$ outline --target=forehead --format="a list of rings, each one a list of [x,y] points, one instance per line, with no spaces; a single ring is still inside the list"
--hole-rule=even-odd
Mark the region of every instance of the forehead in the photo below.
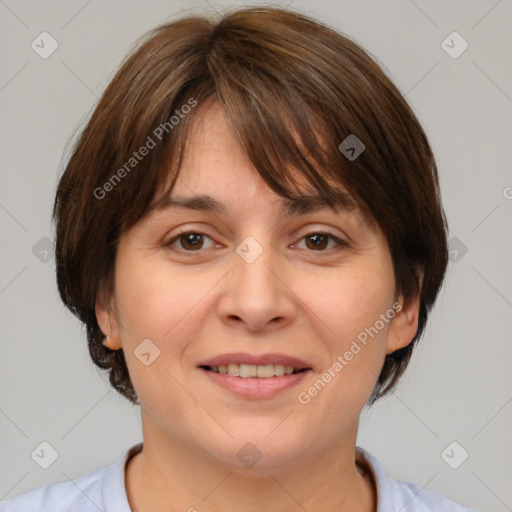
[[[265,186],[264,182],[230,127],[228,119],[217,101],[202,104],[189,128],[178,178],[172,191],[159,199],[152,209],[159,211],[174,209],[204,211],[220,214],[229,214],[232,203],[240,200],[247,201],[251,197],[262,197],[261,185]],[[329,196],[323,195],[306,181],[298,172],[288,169],[289,197],[279,194],[274,194],[280,214],[301,215],[327,209],[337,213],[358,210],[356,202],[340,183],[332,184]]]

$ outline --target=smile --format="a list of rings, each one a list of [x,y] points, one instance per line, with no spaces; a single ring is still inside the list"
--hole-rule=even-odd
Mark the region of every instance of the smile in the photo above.
[[[229,365],[209,366],[203,366],[204,369],[211,372],[247,379],[248,378],[255,378],[266,379],[274,377],[281,377],[285,375],[290,375],[299,373],[304,371],[307,369],[298,369],[290,366],[279,364],[254,365],[248,364],[238,364],[234,363]]]
[[[261,399],[270,398],[283,392],[297,385],[309,374],[313,372],[313,365],[309,362],[290,355],[274,353],[259,354],[238,352],[221,354],[203,360],[198,362],[197,368],[206,378],[223,392],[228,391],[231,398],[234,394],[239,397],[251,399]]]

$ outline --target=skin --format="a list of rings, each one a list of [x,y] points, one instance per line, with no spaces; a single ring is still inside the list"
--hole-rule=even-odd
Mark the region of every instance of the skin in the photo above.
[[[280,198],[261,179],[231,133],[219,105],[215,102],[198,118],[192,128],[182,170],[172,196],[211,195],[229,206],[226,215],[176,209],[148,215],[120,238],[116,263],[114,295],[96,303],[97,320],[113,349],[123,348],[132,381],[141,401],[144,450],[129,461],[124,478],[132,511],[222,511],[229,510],[260,511],[263,501],[267,512],[296,510],[368,512],[377,510],[373,478],[354,462],[359,416],[375,385],[386,354],[409,344],[417,330],[418,300],[406,305],[306,406],[298,402],[298,393],[306,390],[346,352],[359,333],[371,326],[402,297],[395,295],[395,280],[389,248],[380,230],[367,222],[357,211],[337,213],[327,208],[307,215],[284,216]],[[213,383],[196,367],[201,360],[229,352],[280,353],[304,359],[313,368],[300,384],[267,399],[242,399]],[[263,247],[263,253],[249,265],[234,250],[249,235]],[[150,366],[143,365],[133,353],[142,340],[150,338],[161,354]],[[247,442],[253,443],[263,455],[256,465],[248,469],[236,455]],[[341,247],[332,238],[317,251],[309,236],[326,231],[349,244]],[[164,245],[183,230],[206,235],[190,244],[184,236],[169,246]]]

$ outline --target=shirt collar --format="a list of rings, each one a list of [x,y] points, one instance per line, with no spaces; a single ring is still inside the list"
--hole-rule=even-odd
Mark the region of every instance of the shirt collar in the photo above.
[[[112,465],[105,477],[102,484],[102,495],[105,512],[131,512],[130,506],[128,500],[125,482],[126,466],[127,462],[134,456],[142,451],[143,447],[143,441],[133,446],[119,458],[117,462]],[[391,510],[393,505],[392,501],[393,497],[393,481],[385,474],[384,470],[375,457],[362,448],[356,446],[356,461],[364,466],[370,473],[377,491],[377,507],[376,512],[385,512]]]
[[[377,497],[376,512],[386,512],[390,510],[394,510],[393,498],[394,488],[394,482],[386,474],[383,468],[375,457],[362,448],[356,446],[356,460],[364,465],[365,468],[370,472],[373,479],[376,490]]]
[[[133,446],[119,458],[117,462],[110,467],[102,482],[102,497],[104,506],[103,508],[105,512],[132,512],[128,500],[125,482],[126,466],[127,462],[134,456],[142,451],[143,445],[143,441]]]

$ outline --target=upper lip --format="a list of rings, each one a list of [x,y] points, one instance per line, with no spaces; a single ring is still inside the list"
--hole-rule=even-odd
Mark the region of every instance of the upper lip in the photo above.
[[[198,365],[198,367],[205,366],[216,367],[221,365],[238,364],[256,365],[259,366],[274,364],[280,364],[286,366],[290,366],[297,370],[310,369],[311,365],[304,361],[294,357],[282,354],[270,354],[272,353],[258,355],[247,353],[231,353],[229,354],[222,354],[201,362]]]

